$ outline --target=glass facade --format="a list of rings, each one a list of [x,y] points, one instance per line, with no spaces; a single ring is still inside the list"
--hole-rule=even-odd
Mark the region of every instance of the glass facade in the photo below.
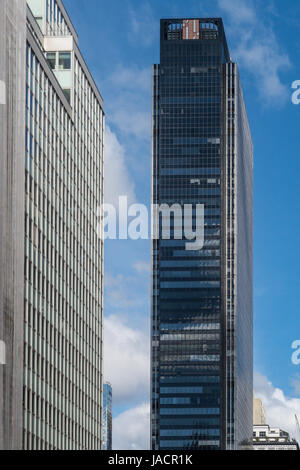
[[[105,450],[112,450],[112,387],[110,383],[105,383],[103,389],[103,431],[102,438],[103,442],[102,449]]]
[[[171,240],[164,240],[161,226],[159,239],[152,243],[152,449],[238,449],[251,443],[252,393],[252,144],[236,65],[231,63],[221,19],[173,19],[161,21],[161,49],[160,64],[153,67],[153,130],[152,203],[157,204],[180,204],[183,212],[183,204],[193,204],[193,224],[195,224],[196,204],[204,204],[204,245],[201,250],[187,251],[185,247],[186,240],[174,240],[175,229],[183,229],[183,221],[171,216]]]
[[[23,449],[88,449],[101,450],[102,402],[102,386],[103,244],[97,233],[97,210],[103,202],[103,153],[104,119],[102,99],[78,49],[76,34],[60,0],[28,0],[26,60],[25,196],[24,337],[23,437]]]

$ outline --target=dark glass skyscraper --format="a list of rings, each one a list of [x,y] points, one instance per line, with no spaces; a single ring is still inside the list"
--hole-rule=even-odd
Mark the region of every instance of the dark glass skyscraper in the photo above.
[[[152,203],[160,205],[193,204],[193,224],[196,204],[204,204],[204,247],[200,250],[186,250],[186,239],[174,239],[174,230],[183,225],[183,219],[171,215],[171,238],[166,240],[160,226],[159,240],[153,240],[152,249],[152,449],[237,449],[252,446],[252,353],[253,308],[252,303],[252,180],[253,166],[252,143],[237,66],[231,62],[221,18],[199,19],[161,19],[161,49],[160,64],[153,67],[153,186]]]

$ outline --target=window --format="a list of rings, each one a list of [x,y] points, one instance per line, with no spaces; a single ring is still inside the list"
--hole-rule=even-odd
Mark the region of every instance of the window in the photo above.
[[[56,53],[54,52],[48,52],[46,55],[47,60],[52,70],[56,68]]]
[[[63,92],[68,102],[69,104],[71,100],[71,90],[69,89],[63,89]]]
[[[43,26],[43,18],[42,16],[38,16],[36,17],[35,18],[35,19],[37,22],[41,30],[42,30]]]
[[[62,70],[70,70],[71,68],[71,53],[69,52],[60,52],[59,55],[59,69]]]

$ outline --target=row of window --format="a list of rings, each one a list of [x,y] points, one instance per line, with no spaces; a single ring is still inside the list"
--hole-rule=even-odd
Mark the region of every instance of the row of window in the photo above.
[[[27,59],[27,163],[25,203],[26,216],[25,271],[25,328],[24,381],[25,385],[24,444],[28,448],[81,448],[100,449],[101,390],[102,320],[102,242],[96,236],[96,209],[102,202],[102,177],[103,122],[101,106],[87,80],[83,83],[77,67],[77,77],[75,81],[76,107],[75,123],[71,120],[68,110],[60,99],[29,45]],[[71,53],[60,52],[47,56],[54,69],[70,71],[72,64]],[[50,401],[53,409],[45,409]],[[76,120],[83,117],[78,126]]]
[[[52,70],[71,70],[71,52],[47,52],[46,55],[47,60]]]

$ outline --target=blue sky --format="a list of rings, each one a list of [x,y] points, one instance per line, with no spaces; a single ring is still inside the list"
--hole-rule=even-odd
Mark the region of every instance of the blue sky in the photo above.
[[[292,414],[296,411],[300,413],[300,368],[291,363],[291,343],[300,337],[299,263],[300,257],[299,239],[300,107],[291,103],[291,83],[300,78],[300,3],[289,0],[184,0],[110,0],[63,0],[79,36],[80,48],[104,98],[107,128],[106,169],[106,199],[113,202],[119,194],[128,194],[129,200],[150,204],[151,64],[159,62],[159,19],[163,17],[222,16],[232,57],[239,65],[254,146],[255,205],[254,210],[254,241],[255,307],[254,356],[256,393],[264,399],[270,424],[280,424],[293,431]],[[146,241],[107,241],[105,255],[105,353],[105,376],[112,381],[114,389],[114,448],[144,448],[147,444],[149,373],[149,330],[150,243]]]

